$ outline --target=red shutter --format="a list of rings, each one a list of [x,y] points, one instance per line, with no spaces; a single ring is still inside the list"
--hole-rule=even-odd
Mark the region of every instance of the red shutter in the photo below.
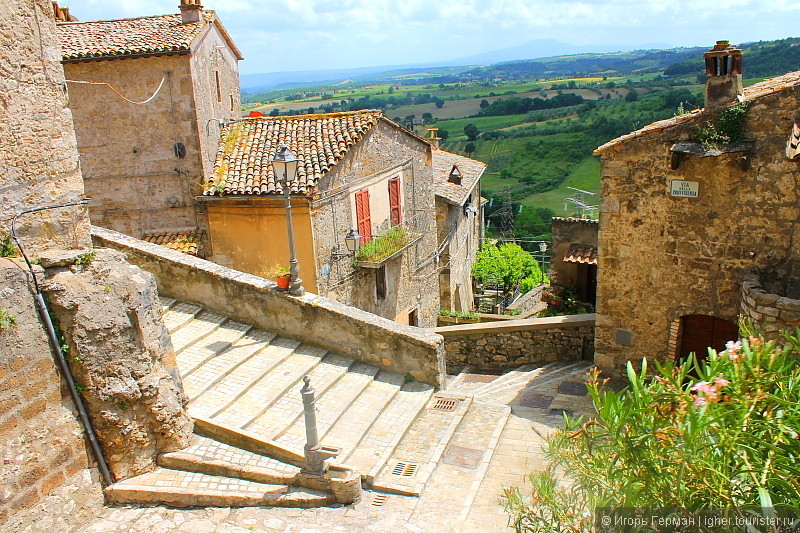
[[[390,217],[391,225],[394,226],[399,225],[402,221],[401,197],[400,186],[400,178],[394,178],[389,180],[388,185],[390,209]]]
[[[370,210],[369,191],[365,189],[356,193],[355,195],[357,226],[358,233],[362,236],[361,241],[361,246],[371,241],[371,237],[372,231]]]

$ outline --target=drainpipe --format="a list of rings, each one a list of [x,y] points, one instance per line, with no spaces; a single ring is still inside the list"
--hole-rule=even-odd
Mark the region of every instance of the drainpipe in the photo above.
[[[78,410],[80,418],[104,481],[108,485],[113,484],[113,478],[106,461],[82,399],[75,388],[75,380],[60,346],[50,314],[42,294],[34,271],[22,244],[15,232],[15,225],[18,217],[29,213],[72,206],[88,204],[89,200],[84,199],[76,202],[34,208],[22,211],[16,214],[12,220],[11,229],[11,234],[27,265],[34,285],[35,292],[34,296],[38,313],[46,328],[51,347],[61,371],[67,382],[67,387],[74,403]]]

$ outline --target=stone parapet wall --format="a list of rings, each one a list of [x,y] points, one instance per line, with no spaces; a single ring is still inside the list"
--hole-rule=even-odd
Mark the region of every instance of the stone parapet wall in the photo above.
[[[292,297],[275,291],[274,282],[159,246],[135,239],[111,230],[93,227],[95,245],[113,248],[126,253],[128,261],[155,275],[161,294],[201,305],[211,310],[241,321],[294,338],[390,371],[413,376],[417,380],[436,385],[443,384],[444,358],[442,337],[432,332],[400,324],[311,293],[301,297]]]
[[[441,327],[433,330],[445,337],[445,349],[448,365],[458,368],[467,365],[477,368],[488,369],[506,369],[529,363],[537,364],[558,361],[571,361],[591,358],[594,351],[594,336],[595,314],[590,314],[507,321],[496,323],[484,323]]]
[[[760,327],[768,339],[780,339],[780,332],[784,330],[793,330],[800,325],[800,300],[786,297],[768,292],[763,288],[757,272],[751,271],[746,274],[743,279],[742,289],[741,316],[752,320],[756,326]]]

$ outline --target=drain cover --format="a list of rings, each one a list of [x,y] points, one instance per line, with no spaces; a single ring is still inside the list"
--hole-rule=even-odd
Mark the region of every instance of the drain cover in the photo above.
[[[455,411],[460,403],[461,400],[454,398],[436,398],[436,402],[430,407],[430,409],[442,411],[449,412]]]
[[[384,494],[376,494],[374,497],[371,505],[376,507],[380,507],[384,505],[386,502],[388,497]]]
[[[449,465],[458,466],[463,468],[474,469],[479,465],[484,454],[483,450],[473,449],[454,445],[450,445],[445,451],[443,455],[442,462]]]
[[[586,396],[587,392],[586,388],[583,382],[563,381],[557,389],[558,393],[574,396]]]
[[[417,463],[410,462],[398,461],[391,470],[391,474],[397,476],[407,477],[411,477],[415,475],[419,467]]]
[[[553,396],[550,396],[538,394],[529,393],[524,395],[522,399],[517,403],[522,406],[533,408],[547,409],[550,405],[553,399]]]

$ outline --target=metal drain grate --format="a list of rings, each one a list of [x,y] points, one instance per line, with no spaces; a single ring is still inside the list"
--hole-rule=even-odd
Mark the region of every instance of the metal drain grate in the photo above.
[[[411,477],[415,475],[419,467],[418,463],[398,461],[391,470],[391,474],[396,476]]]
[[[450,412],[455,411],[460,403],[460,399],[450,398],[436,398],[436,401],[430,409],[435,410]]]
[[[377,507],[382,507],[386,502],[388,498],[388,496],[384,494],[376,494],[373,499],[371,505]]]

